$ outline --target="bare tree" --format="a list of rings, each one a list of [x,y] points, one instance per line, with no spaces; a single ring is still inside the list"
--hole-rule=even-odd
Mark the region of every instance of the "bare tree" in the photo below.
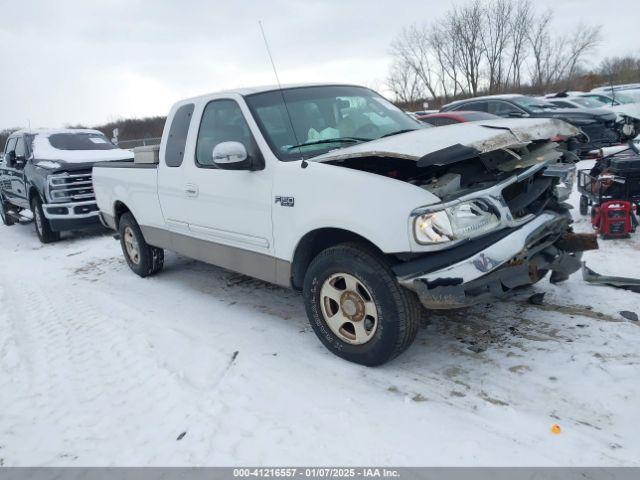
[[[615,83],[633,83],[640,82],[640,57],[628,56],[623,57],[613,57],[603,60],[600,67],[600,74],[605,77],[608,82]]]
[[[484,20],[481,31],[480,39],[483,47],[482,52],[486,61],[488,78],[488,89],[490,93],[494,93],[499,92],[506,82],[506,77],[508,68],[505,57],[507,52],[508,47],[510,47],[512,34],[512,18],[514,10],[514,3],[509,0],[491,0],[483,7]]]
[[[463,79],[460,72],[460,68],[461,62],[458,48],[451,24],[451,22],[444,22],[433,27],[429,37],[429,41],[437,66],[437,75],[442,95],[446,99],[451,97],[455,97],[460,93],[464,92],[465,89],[462,83]]]
[[[532,28],[533,16],[531,4],[530,0],[521,0],[516,2],[511,19],[511,23],[510,27],[511,33],[511,38],[510,61],[507,78],[508,82],[515,88],[520,88],[522,84],[522,69],[528,55],[528,45],[527,40],[530,34]]]
[[[396,60],[410,67],[421,81],[422,85],[434,99],[437,95],[437,86],[438,82],[433,70],[433,58],[429,42],[427,26],[413,25],[402,30],[400,34],[391,44],[391,51]]]
[[[424,98],[424,94],[421,80],[418,76],[415,69],[407,63],[401,60],[396,60],[392,66],[387,81],[387,85],[399,102],[406,103],[412,103]]]
[[[483,25],[483,10],[479,0],[474,0],[473,2],[462,7],[454,7],[448,14],[451,19],[451,32],[454,43],[459,52],[459,66],[465,81],[463,85],[465,94],[477,95],[480,86],[481,72],[481,64],[483,56],[483,46],[481,37]]]
[[[600,27],[581,25],[567,34],[559,35],[552,27],[553,12],[549,10],[536,14],[531,0],[470,0],[470,2],[450,9],[444,16],[433,20],[431,24],[413,25],[402,30],[390,47],[395,61],[389,79],[393,91],[398,90],[398,97],[405,97],[419,91],[435,98],[442,96],[445,100],[462,95],[477,95],[481,90],[495,93],[514,88],[518,89],[528,82],[539,91],[576,83],[576,78],[584,72],[584,61],[600,41]],[[410,70],[415,74],[415,79],[407,75]],[[527,66],[531,75],[527,78]]]
[[[589,26],[581,25],[569,35],[559,36],[554,37],[551,33],[551,25],[552,11],[546,11],[535,20],[535,24],[529,35],[529,40],[533,56],[533,85],[542,91],[553,85],[558,85],[563,83],[567,86],[588,54],[596,47],[600,39],[601,26]]]
[[[601,37],[601,26],[589,26],[581,24],[574,31],[566,44],[566,51],[563,52],[564,56],[564,64],[560,74],[564,78],[570,80],[576,72],[576,70],[581,64],[587,54],[591,52],[599,44]]]

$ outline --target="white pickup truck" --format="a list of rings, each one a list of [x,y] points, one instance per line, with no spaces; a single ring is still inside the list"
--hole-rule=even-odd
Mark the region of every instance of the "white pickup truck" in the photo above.
[[[340,357],[366,365],[380,365],[404,351],[415,338],[424,309],[456,308],[487,301],[519,286],[535,283],[552,270],[551,281],[560,281],[579,268],[581,247],[569,239],[571,216],[562,200],[570,187],[575,166],[563,164],[558,142],[580,133],[575,127],[556,119],[496,120],[427,129],[367,87],[343,85],[311,85],[282,88],[252,88],[206,95],[178,102],[169,113],[159,149],[136,150],[134,162],[112,162],[95,165],[92,178],[102,223],[118,231],[127,264],[141,277],[156,273],[162,268],[165,249],[269,282],[302,291],[310,323],[323,344]]]

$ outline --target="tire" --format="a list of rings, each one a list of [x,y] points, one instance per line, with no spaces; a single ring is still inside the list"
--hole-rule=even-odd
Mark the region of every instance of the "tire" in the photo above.
[[[53,231],[48,220],[44,215],[41,199],[36,194],[31,201],[31,208],[33,213],[35,230],[41,242],[45,244],[55,242],[60,240],[60,232]]]
[[[588,197],[581,195],[580,199],[579,208],[580,214],[584,216],[588,215],[589,211],[589,204]]]
[[[2,218],[3,224],[7,226],[11,226],[15,224],[15,220],[8,214],[8,204],[2,196],[0,196],[0,217]]]
[[[128,265],[132,271],[141,277],[145,277],[153,275],[162,270],[164,261],[164,250],[147,244],[139,226],[135,219],[131,213],[124,213],[119,221],[118,228],[122,250]]]
[[[307,314],[312,327],[321,342],[332,352],[345,360],[368,366],[382,365],[405,351],[415,339],[423,309],[415,294],[399,285],[385,258],[363,245],[355,243],[346,243],[324,250],[313,259],[305,275],[303,292]]]

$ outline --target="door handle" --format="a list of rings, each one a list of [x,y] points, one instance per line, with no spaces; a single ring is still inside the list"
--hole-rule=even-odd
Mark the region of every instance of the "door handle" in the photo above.
[[[185,194],[190,197],[197,197],[199,193],[199,190],[197,185],[193,184],[190,183],[185,186]]]

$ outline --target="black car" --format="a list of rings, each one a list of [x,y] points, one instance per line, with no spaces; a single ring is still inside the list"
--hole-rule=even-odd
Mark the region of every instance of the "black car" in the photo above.
[[[585,135],[581,142],[575,147],[579,154],[584,154],[591,150],[619,144],[636,136],[637,129],[640,125],[628,124],[632,120],[618,121],[616,113],[606,109],[567,109],[561,108],[549,102],[522,95],[495,95],[462,100],[453,102],[444,106],[440,111],[449,112],[458,110],[487,112],[501,117],[518,118],[553,118],[563,120],[581,129]]]
[[[117,148],[100,131],[80,129],[59,130],[25,130],[12,133],[5,144],[4,154],[0,156],[0,214],[4,224],[9,226],[20,220],[33,218],[36,232],[43,244],[58,240],[62,231],[76,230],[99,225],[98,210],[95,199],[92,182],[92,167],[96,162],[114,160],[133,160],[132,152]]]

